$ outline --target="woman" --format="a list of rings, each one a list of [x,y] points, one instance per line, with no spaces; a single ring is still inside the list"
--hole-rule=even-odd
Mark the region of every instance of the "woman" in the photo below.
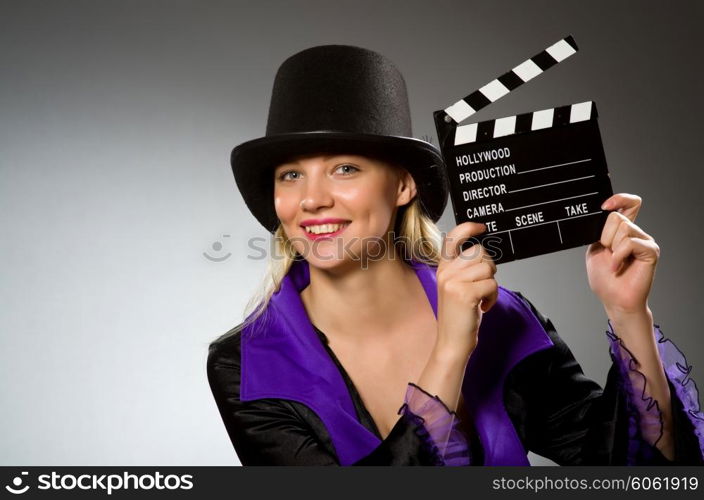
[[[551,323],[521,294],[497,285],[495,263],[478,243],[461,251],[464,241],[486,230],[481,223],[460,223],[442,239],[435,224],[447,204],[448,188],[441,157],[434,146],[413,138],[404,78],[389,60],[374,52],[353,46],[330,45],[310,48],[288,58],[277,71],[265,136],[234,148],[231,161],[237,184],[250,211],[275,237],[267,287],[244,322],[211,343],[207,366],[210,386],[235,449],[243,465],[528,465],[526,454],[529,449],[562,464],[703,464],[704,420],[686,360],[670,341],[665,341],[646,303],[660,252],[654,239],[633,223],[642,202],[636,195],[618,194],[606,200],[602,209],[611,210],[599,241],[589,246],[586,257],[589,283],[607,311],[612,365],[604,390],[585,375]]]

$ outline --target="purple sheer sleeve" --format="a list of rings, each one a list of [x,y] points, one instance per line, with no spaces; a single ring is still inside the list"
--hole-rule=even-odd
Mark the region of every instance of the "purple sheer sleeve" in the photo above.
[[[627,405],[629,416],[628,465],[648,464],[654,461],[659,453],[655,447],[663,433],[662,415],[658,402],[648,394],[645,375],[639,371],[640,364],[614,331],[612,323],[608,321],[609,329],[606,333],[610,342],[610,352],[612,359],[617,365],[620,376],[620,384],[627,397]],[[676,391],[670,397],[677,397],[692,424],[702,453],[704,453],[704,416],[700,409],[698,390],[694,380],[689,377],[692,367],[688,364],[684,355],[671,340],[665,338],[659,326],[654,324],[653,332],[665,374]]]
[[[437,458],[436,465],[457,466],[463,466],[470,465],[471,460],[468,445],[463,433],[459,429],[459,418],[455,412],[450,410],[438,396],[433,396],[415,384],[409,382],[404,402],[398,413],[414,422],[417,426],[417,433],[428,447],[433,450]]]

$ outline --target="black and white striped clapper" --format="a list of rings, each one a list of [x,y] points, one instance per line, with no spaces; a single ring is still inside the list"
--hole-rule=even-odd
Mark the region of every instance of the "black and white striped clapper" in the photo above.
[[[590,101],[490,120],[460,125],[465,120],[483,108],[577,52],[578,48],[573,38],[568,36],[477,90],[444,109],[433,112],[435,125],[450,184],[451,199],[457,224],[469,221],[487,224],[487,231],[465,242],[461,249],[481,242],[497,264],[576,247],[598,241],[608,214],[600,208],[602,202],[613,194],[597,121],[596,105]]]

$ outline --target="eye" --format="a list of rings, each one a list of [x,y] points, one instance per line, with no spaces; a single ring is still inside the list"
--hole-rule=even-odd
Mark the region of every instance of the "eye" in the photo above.
[[[281,181],[289,180],[288,174],[294,174],[298,175],[298,172],[294,170],[290,170],[282,172],[278,175],[277,179]]]
[[[358,169],[356,166],[349,164],[344,164],[337,167],[337,170],[345,168],[349,169],[346,172],[348,175],[355,172],[355,171],[359,171],[359,167]]]

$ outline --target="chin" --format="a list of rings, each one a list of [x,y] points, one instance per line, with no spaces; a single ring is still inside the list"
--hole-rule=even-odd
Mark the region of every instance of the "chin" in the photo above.
[[[355,261],[348,257],[339,258],[337,255],[321,254],[317,254],[319,255],[306,257],[306,259],[310,265],[320,269],[333,269],[348,266]]]
[[[309,264],[309,265],[322,270],[347,269],[353,266],[360,266],[358,260],[348,253],[341,256],[339,256],[335,248],[328,252],[317,251],[314,255],[309,255],[305,257]]]

